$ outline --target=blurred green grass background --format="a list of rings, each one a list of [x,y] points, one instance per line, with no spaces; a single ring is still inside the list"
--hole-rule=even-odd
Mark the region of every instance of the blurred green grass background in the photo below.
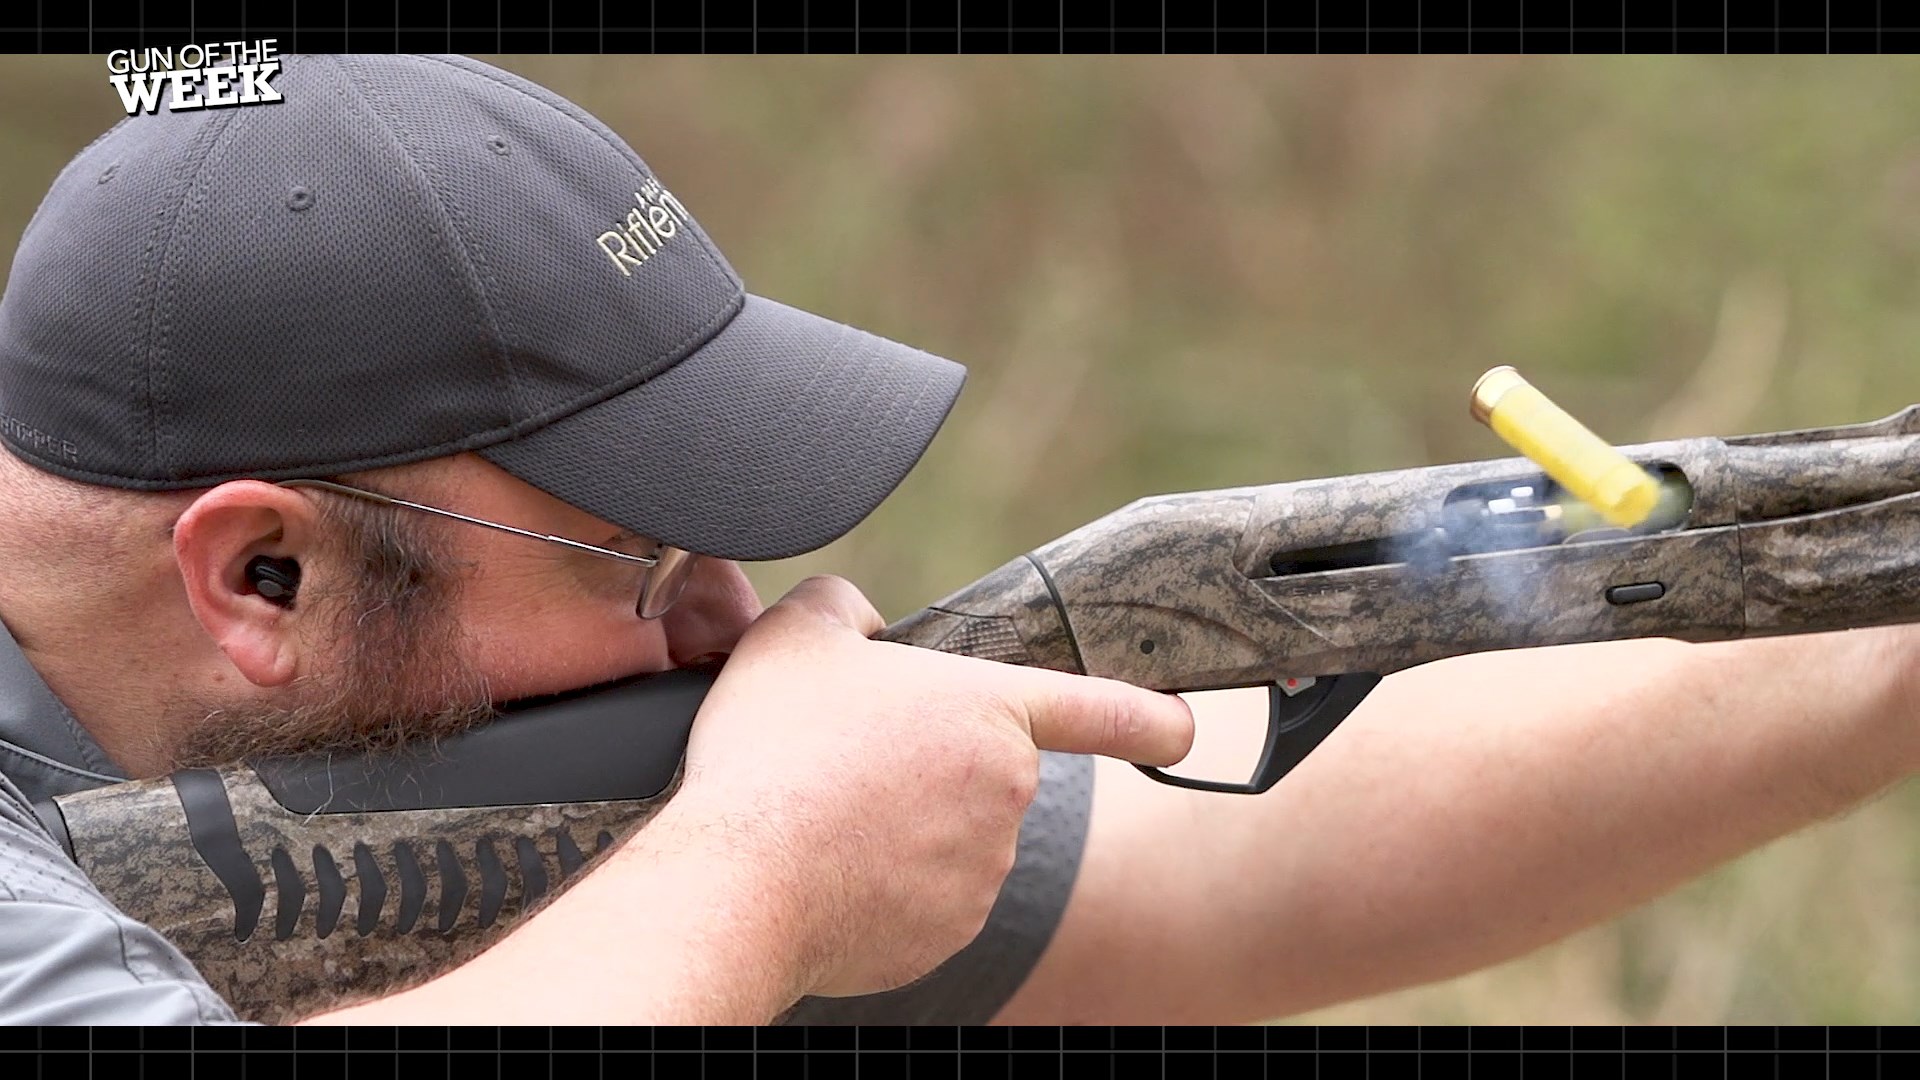
[[[968,363],[970,386],[924,463],[865,525],[815,555],[753,569],[767,597],[815,571],[848,575],[892,618],[930,602],[1011,557],[1140,495],[1502,456],[1507,451],[1465,414],[1466,389],[1487,366],[1509,362],[1614,442],[1827,425],[1878,418],[1920,398],[1920,282],[1920,66],[1897,60],[1593,58],[513,58],[497,61],[574,99],[621,132],[697,216],[755,290]],[[1327,1023],[1890,1023],[1920,1015],[1920,791],[1912,784],[1844,819],[1768,847],[1615,922],[1483,973],[1292,1019]],[[99,58],[8,58],[0,68],[0,236],[10,247],[62,162],[123,114]]]

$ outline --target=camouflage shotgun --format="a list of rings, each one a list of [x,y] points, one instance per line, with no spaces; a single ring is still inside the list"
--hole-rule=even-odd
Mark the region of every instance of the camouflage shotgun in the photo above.
[[[1702,641],[1920,621],[1920,405],[1873,424],[1725,439],[1699,438],[1625,448],[1679,497],[1635,530],[1572,527],[1564,492],[1532,462],[1519,458],[1143,499],[1025,555],[882,632],[887,639],[999,661],[1107,676],[1166,691],[1268,686],[1270,713],[1263,759],[1245,785],[1156,778],[1220,791],[1264,791],[1307,755],[1387,673],[1474,651],[1653,636]],[[523,705],[469,734],[395,757],[278,759],[96,789],[42,804],[42,816],[108,897],[176,942],[244,1017],[291,1020],[342,994],[365,993],[443,969],[480,951],[591,856],[638,826],[672,789],[690,725],[713,672],[682,670]]]

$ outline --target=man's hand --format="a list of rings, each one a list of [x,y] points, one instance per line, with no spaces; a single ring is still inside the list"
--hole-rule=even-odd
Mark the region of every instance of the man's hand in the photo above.
[[[1013,861],[1020,822],[1037,785],[1039,748],[1112,755],[1147,764],[1172,764],[1191,746],[1192,716],[1180,699],[1105,680],[1009,666],[868,640],[883,622],[854,587],[836,578],[804,581],[746,632],[695,720],[680,792],[635,837],[491,950],[422,987],[315,1019],[329,1023],[767,1023],[805,994],[855,994],[897,987],[928,972],[977,935]]]
[[[678,810],[713,821],[732,855],[764,864],[805,933],[802,986],[805,993],[841,995],[889,990],[921,976],[976,937],[1013,862],[1021,818],[1036,791],[1039,749],[1102,754],[1146,764],[1172,764],[1186,753],[1192,738],[1192,717],[1180,699],[1105,680],[998,664],[867,639],[883,627],[883,619],[851,584],[834,577],[804,581],[756,621],[739,643],[693,726]]]

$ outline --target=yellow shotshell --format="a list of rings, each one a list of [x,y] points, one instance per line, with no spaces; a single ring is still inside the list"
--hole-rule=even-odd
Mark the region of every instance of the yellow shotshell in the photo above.
[[[1474,385],[1470,406],[1473,417],[1488,425],[1510,445],[1543,468],[1547,474],[1616,527],[1630,528],[1644,523],[1660,501],[1660,482],[1550,401],[1509,366],[1490,369]]]

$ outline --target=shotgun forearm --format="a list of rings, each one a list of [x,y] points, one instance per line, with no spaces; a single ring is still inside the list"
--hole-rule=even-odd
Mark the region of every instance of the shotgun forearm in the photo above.
[[[1726,440],[1702,438],[1625,448],[1629,458],[1678,478],[1692,496],[1683,518],[1661,527],[1560,536],[1516,507],[1507,523],[1487,507],[1524,489],[1537,504],[1551,503],[1556,484],[1522,458],[1143,499],[1042,547],[893,628],[897,639],[938,647],[955,640],[1018,662],[1107,676],[1162,690],[1206,689],[1357,672],[1380,674],[1467,652],[1651,636],[1706,640],[1920,621],[1920,406],[1874,424]],[[1659,597],[1622,588],[1660,584]]]
[[[1728,439],[1690,439],[1624,449],[1686,493],[1684,505],[1638,529],[1573,532],[1550,512],[1557,489],[1530,461],[1512,459],[1143,499],[1019,558],[882,633],[889,639],[993,660],[1105,676],[1167,691],[1267,685],[1272,706],[1266,758],[1251,783],[1220,789],[1263,791],[1314,748],[1386,673],[1472,651],[1648,636],[1709,640],[1920,620],[1920,406],[1874,424]],[[243,1016],[278,1021],[446,968],[481,950],[597,851],[637,827],[666,796],[711,672],[680,672],[634,680],[526,707],[435,749],[402,756],[264,762],[63,796],[42,812],[107,896],[178,943]]]

